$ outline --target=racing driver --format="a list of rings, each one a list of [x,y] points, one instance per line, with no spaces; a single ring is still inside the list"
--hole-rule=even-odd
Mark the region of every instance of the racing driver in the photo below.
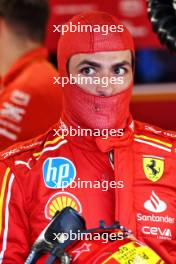
[[[129,110],[129,106],[133,85],[133,69],[134,47],[133,40],[129,32],[119,20],[109,14],[100,12],[90,12],[73,17],[67,25],[91,25],[92,30],[81,32],[77,30],[69,30],[61,36],[58,46],[58,59],[59,73],[61,78],[85,77],[96,81],[84,83],[69,82],[63,87],[64,97],[64,107],[60,123],[51,128],[47,133],[22,144],[18,144],[1,153],[0,170],[0,219],[1,249],[0,257],[1,263],[9,264],[14,263],[23,264],[28,254],[31,246],[35,240],[54,215],[57,210],[61,210],[67,206],[71,206],[83,215],[87,222],[87,228],[92,228],[98,226],[99,220],[103,219],[108,226],[118,219],[122,225],[131,230],[138,239],[144,242],[153,249],[169,264],[176,264],[176,183],[174,179],[176,168],[176,132],[166,131],[148,124],[134,121]],[[83,131],[89,130],[87,134],[71,135],[70,128]],[[103,76],[112,81],[106,86],[96,80],[103,80]],[[108,26],[108,34],[103,34],[103,25]],[[108,130],[108,136],[104,136],[104,129]],[[114,81],[123,79],[122,84]]]

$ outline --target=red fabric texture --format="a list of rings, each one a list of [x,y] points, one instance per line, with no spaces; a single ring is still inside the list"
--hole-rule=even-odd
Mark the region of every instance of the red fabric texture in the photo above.
[[[129,105],[132,89],[132,85],[127,89],[119,93],[109,97],[102,97],[94,95],[89,94],[85,92],[80,88],[78,86],[72,85],[72,87],[68,86],[64,87],[64,100],[63,119],[66,123],[76,127],[79,125],[83,128],[89,128],[93,129],[97,128],[101,130],[103,129],[122,128],[126,127],[126,122],[129,116]]]
[[[106,140],[102,137],[97,137],[95,140],[97,145],[101,152],[107,153],[112,151],[114,168],[114,176],[116,182],[123,181],[125,187],[120,190],[116,189],[115,192],[116,200],[115,205],[116,217],[124,226],[128,226],[132,230],[136,230],[136,221],[134,215],[134,208],[133,185],[133,181],[134,181],[133,177],[134,173],[133,168],[133,154],[132,150],[133,136],[134,131],[132,127],[133,127],[133,122],[131,116],[128,122],[128,125],[124,131],[123,136],[117,137],[108,137]],[[128,163],[128,178],[124,170]],[[123,210],[123,214],[121,213]]]
[[[134,51],[134,44],[133,39],[131,35],[124,25],[124,32],[111,32],[109,31],[107,35],[102,35],[102,32],[69,32],[69,31],[62,36],[59,41],[58,48],[58,64],[61,75],[67,75],[67,71],[66,66],[68,61],[72,55],[80,53],[92,53],[104,51],[111,51],[126,50],[130,49],[130,50]],[[90,12],[73,17],[68,23],[71,22],[74,24],[78,24],[87,25],[97,25],[101,26],[106,25],[112,26],[110,25],[122,25],[122,22],[115,17],[107,13],[101,12]]]

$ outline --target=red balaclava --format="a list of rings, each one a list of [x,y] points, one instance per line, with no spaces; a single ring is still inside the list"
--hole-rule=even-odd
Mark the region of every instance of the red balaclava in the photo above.
[[[126,89],[126,90],[114,95],[107,97],[93,95],[88,93],[83,90],[76,84],[73,85],[69,84],[65,85],[63,90],[64,96],[63,116],[62,117],[66,124],[76,127],[79,125],[83,128],[89,128],[93,129],[97,128],[101,129],[108,128],[108,129],[115,128],[125,128],[127,125],[127,121],[130,115],[129,110],[129,105],[132,91],[133,83]],[[91,53],[109,51],[116,51],[131,50],[134,54],[134,44],[131,35],[124,25],[124,32],[111,32],[109,31],[107,35],[102,35],[102,32],[71,32],[69,31],[60,38],[58,46],[58,60],[59,72],[61,77],[68,77],[68,62],[72,55],[83,53]],[[115,17],[103,12],[88,12],[90,13],[81,14],[72,18],[67,24],[71,23],[75,25],[97,25],[101,26],[106,25],[122,25],[122,23]]]

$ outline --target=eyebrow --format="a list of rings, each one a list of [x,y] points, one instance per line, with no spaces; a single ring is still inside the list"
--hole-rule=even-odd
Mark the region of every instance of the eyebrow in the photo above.
[[[86,64],[97,68],[101,68],[102,66],[102,65],[96,62],[87,60],[84,60],[78,64],[77,67],[77,68],[82,65]],[[116,63],[112,65],[112,68],[118,67],[125,66],[125,65],[132,66],[131,63],[130,63],[127,61],[121,61],[123,62]]]

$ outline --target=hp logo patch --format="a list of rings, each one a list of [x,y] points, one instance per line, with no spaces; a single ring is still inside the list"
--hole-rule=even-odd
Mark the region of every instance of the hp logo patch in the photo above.
[[[50,158],[46,159],[43,165],[43,175],[45,184],[47,187],[56,189],[59,188],[67,188],[74,180],[76,176],[76,170],[74,165],[70,160],[63,157],[59,157],[55,158]]]

